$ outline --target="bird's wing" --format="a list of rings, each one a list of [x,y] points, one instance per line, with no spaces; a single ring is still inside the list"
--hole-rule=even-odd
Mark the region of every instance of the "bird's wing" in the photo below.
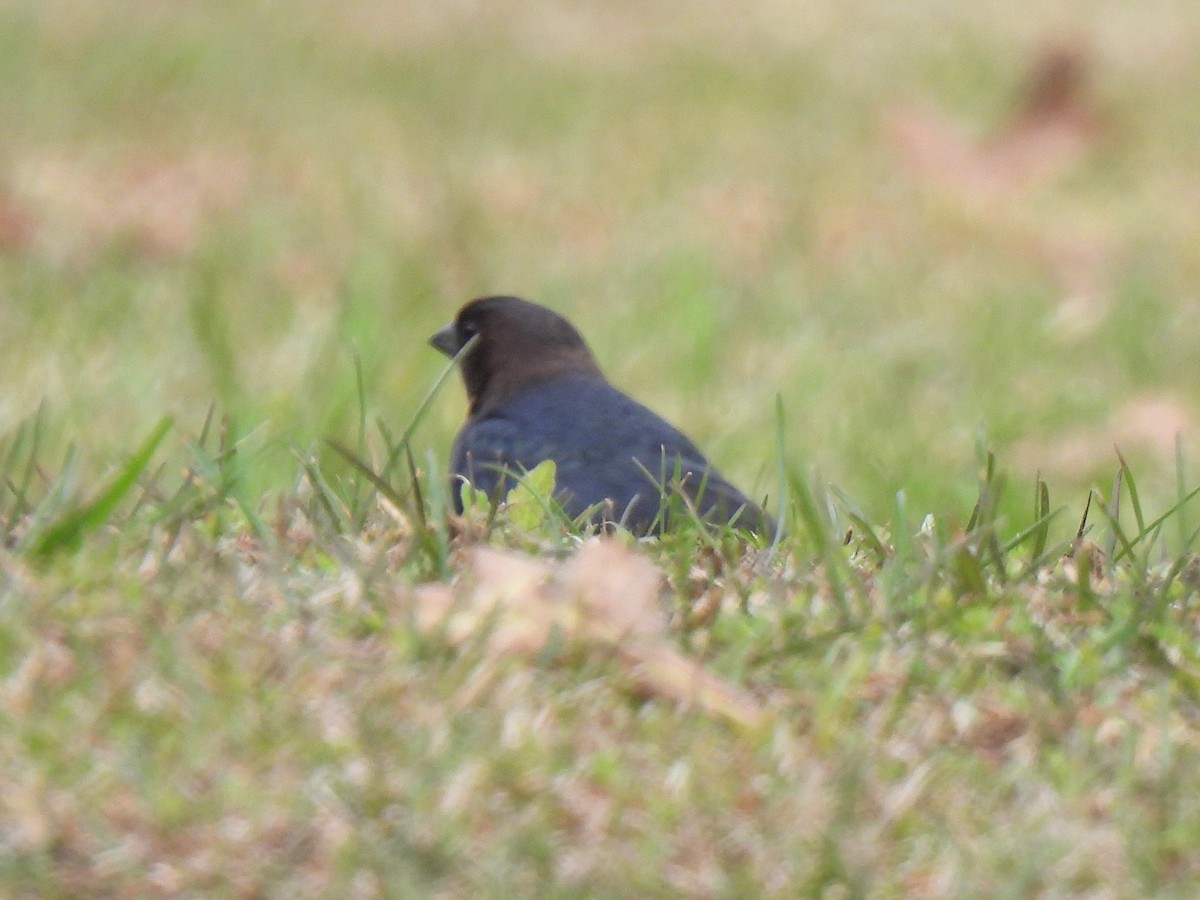
[[[625,521],[634,531],[649,529],[663,506],[662,487],[681,490],[692,502],[700,516],[726,522],[743,507],[738,523],[756,530],[766,515],[717,472],[690,439],[657,415],[602,380],[566,379],[514,398],[485,417],[467,423],[456,442],[453,457],[454,472],[489,494],[504,490],[504,469],[519,472],[529,470],[548,458],[555,460],[557,495],[567,513],[576,516],[604,501],[612,501],[603,517]]]

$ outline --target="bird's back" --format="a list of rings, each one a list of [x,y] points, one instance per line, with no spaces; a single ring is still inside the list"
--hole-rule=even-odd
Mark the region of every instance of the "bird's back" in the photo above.
[[[578,516],[594,505],[612,501],[596,518],[621,522],[634,532],[643,533],[653,528],[663,506],[659,485],[673,481],[678,470],[683,491],[695,502],[700,515],[727,522],[743,506],[737,523],[756,531],[774,530],[769,518],[718,473],[685,434],[599,377],[567,376],[530,386],[466,423],[455,443],[452,464],[455,475],[467,478],[477,488],[491,494],[504,477],[504,469],[519,474],[550,458],[556,463],[556,498],[570,516]]]

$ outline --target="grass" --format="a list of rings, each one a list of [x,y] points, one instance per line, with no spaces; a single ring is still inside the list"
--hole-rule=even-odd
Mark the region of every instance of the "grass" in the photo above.
[[[985,456],[970,530],[955,533],[897,510],[891,526],[866,521],[850,500],[793,474],[790,536],[769,554],[735,535],[684,529],[655,542],[618,541],[598,601],[606,609],[626,606],[641,564],[652,571],[647,607],[615,632],[594,632],[601,608],[526,638],[533,617],[581,600],[594,582],[568,568],[593,545],[549,510],[478,511],[448,532],[430,483],[385,482],[366,462],[342,477],[305,455],[299,485],[250,511],[237,498],[237,450],[212,422],[182,476],[149,460],[165,426],[89,500],[71,501],[68,472],[53,480],[36,461],[36,427],[23,431],[7,458],[3,715],[9,784],[0,879],[15,889],[51,893],[495,893],[518,886],[539,893],[787,894],[828,890],[959,895],[1004,890],[1162,895],[1193,882],[1197,818],[1186,788],[1198,774],[1193,713],[1200,696],[1193,532],[1175,546],[1187,499],[1157,518],[1141,505],[1133,472],[1121,468],[1123,506],[1097,496],[1079,538],[1057,546],[1047,539],[1054,516],[1043,482],[1020,529],[995,518],[1003,476]],[[530,605],[530,585],[562,585],[544,606]],[[477,556],[481,542],[507,550],[491,563]],[[671,626],[647,640],[636,636],[658,619]]]
[[[1195,283],[1200,270],[1193,131],[1200,32],[1189,4],[1076,1],[1014,15],[989,4],[863,2],[827,11],[496,4],[480,9],[381,4],[35,3],[0,7],[0,113],[0,613],[0,894],[16,896],[630,896],[1191,896],[1200,880],[1197,583]],[[464,403],[424,340],[471,295],[513,290],[559,308],[581,327],[611,378],[691,433],[727,474],[789,523],[776,547],[686,528],[655,541],[596,544],[537,498],[449,521],[445,458]],[[1042,47],[1081,47],[1096,129],[1071,150],[1005,129]],[[1033,176],[989,158],[998,146],[1031,153]]]

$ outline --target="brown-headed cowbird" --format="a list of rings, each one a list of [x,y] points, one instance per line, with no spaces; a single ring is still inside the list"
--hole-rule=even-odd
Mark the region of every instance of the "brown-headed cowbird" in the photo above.
[[[455,509],[462,513],[460,490],[463,479],[493,497],[516,484],[511,475],[520,475],[548,459],[556,464],[555,498],[569,516],[578,517],[589,511],[594,523],[619,523],[638,535],[669,528],[670,492],[681,491],[704,521],[717,525],[728,523],[761,534],[774,534],[774,521],[720,475],[686,435],[608,383],[579,333],[565,318],[546,308],[515,297],[495,296],[477,299],[463,306],[455,320],[431,337],[430,344],[452,358],[473,341],[460,362],[469,404],[467,420],[454,442],[451,463]]]

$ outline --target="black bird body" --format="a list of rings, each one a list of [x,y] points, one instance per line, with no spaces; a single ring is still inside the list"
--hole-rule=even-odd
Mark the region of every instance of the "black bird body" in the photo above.
[[[596,522],[618,522],[639,535],[665,527],[662,485],[677,486],[705,520],[715,524],[731,523],[759,533],[774,533],[774,522],[718,473],[686,435],[611,385],[603,376],[581,336],[566,319],[541,306],[514,297],[486,297],[465,305],[453,323],[431,337],[431,345],[454,357],[473,341],[460,362],[469,402],[468,419],[455,440],[451,462],[455,508],[461,513],[460,485],[463,479],[490,495],[516,484],[509,473],[521,474],[548,459],[556,465],[555,498],[569,516],[578,517],[590,509]]]

